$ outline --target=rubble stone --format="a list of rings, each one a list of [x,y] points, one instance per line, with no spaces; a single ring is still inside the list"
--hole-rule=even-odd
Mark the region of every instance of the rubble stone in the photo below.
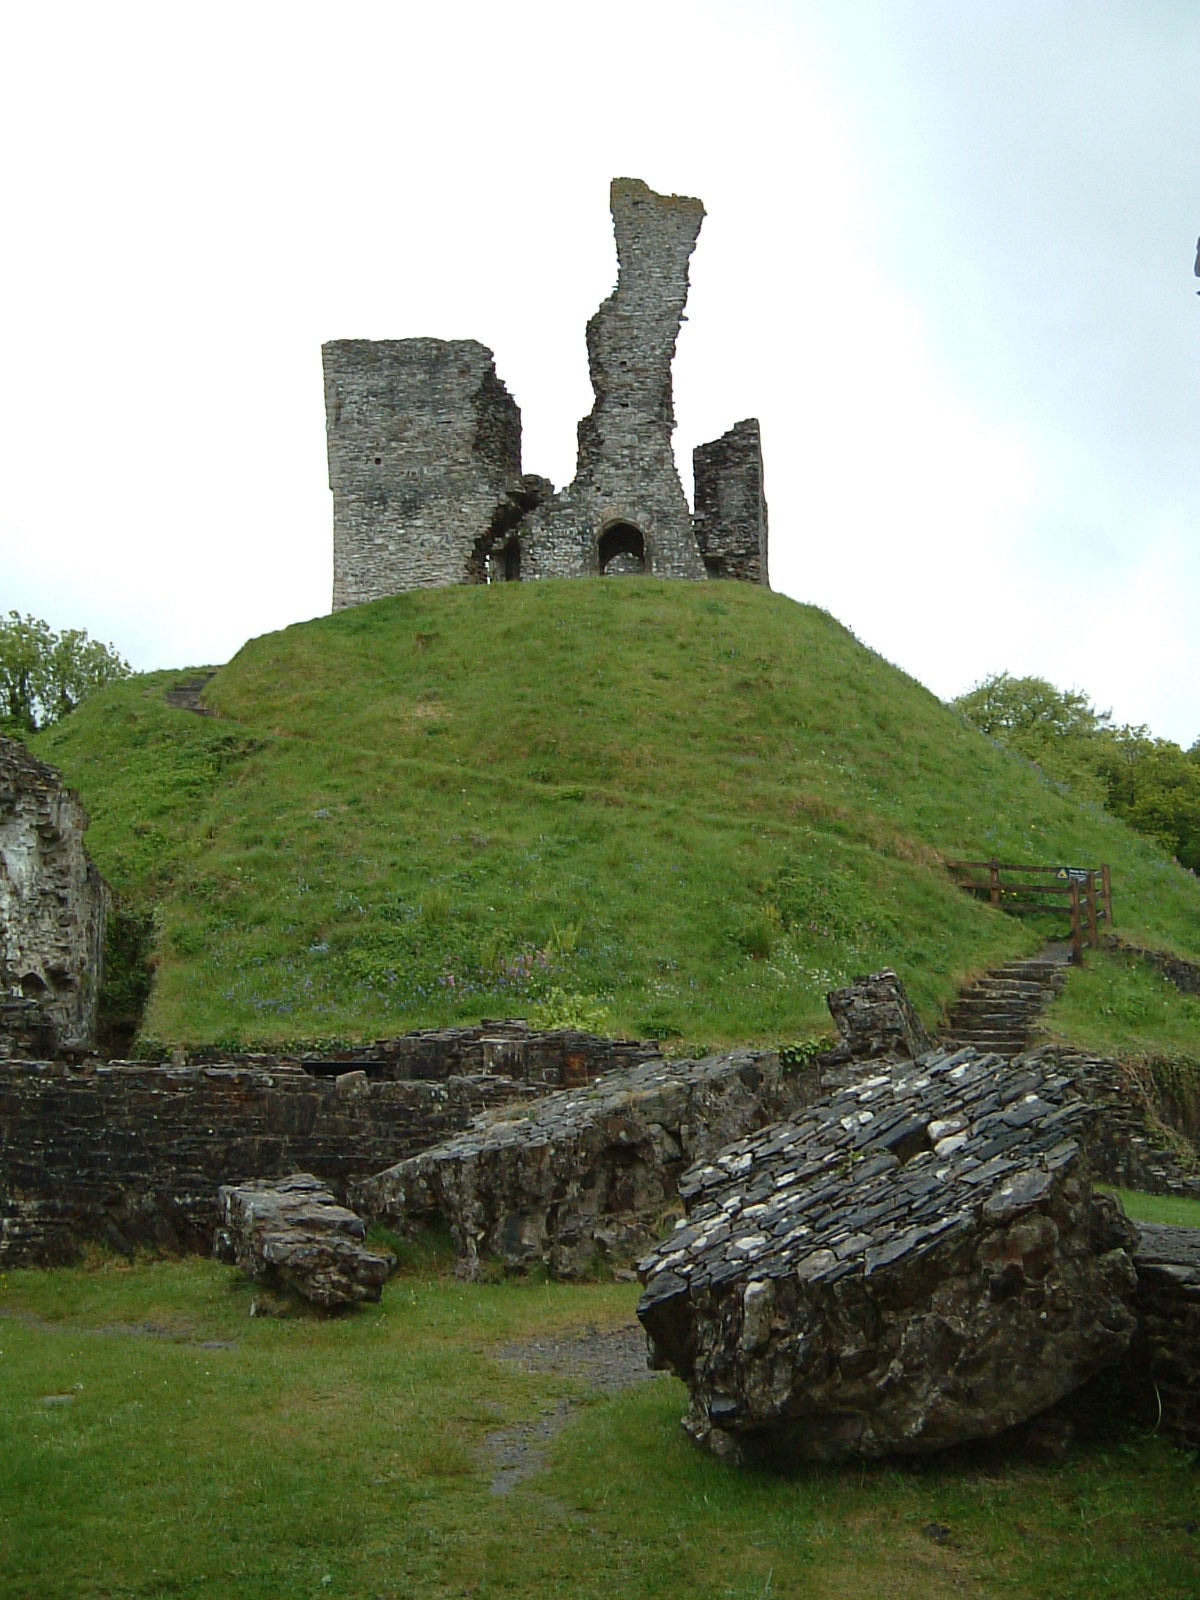
[[[910,1002],[901,981],[892,969],[886,968],[878,973],[856,979],[846,987],[829,993],[825,999],[839,1034],[838,1054],[843,1058],[863,1060],[885,1057],[914,1059],[930,1050],[932,1043]]]
[[[794,1120],[757,1131],[686,1174],[679,1187],[688,1216],[639,1266],[645,1288],[638,1310],[660,1364],[669,1365],[689,1386],[688,1432],[717,1452],[737,1458],[827,1459],[923,1452],[991,1435],[1037,1414],[1123,1354],[1134,1329],[1133,1231],[1111,1198],[1093,1194],[1082,1142],[1091,1113],[1065,1075],[1035,1061],[1007,1062],[969,1050],[929,1053],[914,1063],[861,1079]]]
[[[693,1062],[652,1062],[610,1075],[588,1089],[555,1092],[512,1113],[479,1116],[468,1130],[352,1187],[352,1202],[368,1216],[405,1231],[440,1219],[450,1226],[464,1275],[477,1274],[482,1258],[493,1257],[514,1270],[539,1262],[556,1278],[574,1278],[592,1271],[598,1263],[630,1259],[659,1235],[663,1214],[677,1203],[677,1180],[686,1167],[744,1133],[793,1109],[812,1088],[811,1078],[784,1072],[777,1055],[740,1052]]]
[[[220,1222],[214,1238],[214,1254],[223,1261],[237,1266],[249,1277],[273,1287],[289,1286],[322,1308],[380,1300],[383,1284],[396,1266],[394,1255],[368,1250],[363,1243],[366,1225],[354,1212],[341,1205],[317,1178],[303,1172],[280,1178],[219,1189]]]

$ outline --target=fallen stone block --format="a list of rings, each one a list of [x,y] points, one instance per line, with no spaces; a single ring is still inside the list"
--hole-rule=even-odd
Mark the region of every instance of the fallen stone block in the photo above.
[[[932,1043],[909,1000],[902,982],[892,968],[885,968],[878,973],[858,978],[847,987],[827,993],[826,1002],[838,1032],[839,1042],[834,1053],[842,1059],[859,1061],[885,1057],[908,1060],[914,1059],[929,1051]]]
[[[678,1178],[687,1167],[738,1136],[790,1112],[813,1087],[810,1077],[785,1071],[775,1053],[737,1052],[696,1062],[650,1062],[611,1074],[588,1088],[556,1092],[513,1111],[478,1116],[467,1131],[353,1186],[351,1199],[364,1214],[405,1232],[439,1221],[449,1224],[464,1276],[477,1275],[483,1258],[495,1258],[513,1270],[539,1263],[555,1278],[577,1278],[602,1265],[631,1261],[661,1233],[665,1213],[677,1203]]]
[[[238,1266],[248,1277],[274,1287],[288,1286],[322,1307],[380,1300],[383,1284],[396,1266],[394,1255],[369,1250],[364,1246],[365,1224],[355,1212],[339,1204],[320,1180],[304,1172],[285,1177],[219,1188],[220,1221],[214,1240],[214,1254],[221,1260]]]
[[[1007,1061],[969,1051],[939,1052],[860,1080],[793,1120],[756,1132],[685,1175],[679,1187],[688,1216],[638,1267],[645,1287],[638,1311],[658,1361],[687,1383],[691,1400],[684,1427],[700,1442],[733,1459],[833,1459],[924,1452],[992,1435],[1038,1414],[1123,1354],[1134,1330],[1134,1233],[1113,1199],[1093,1193],[1081,1141],[1091,1112],[1066,1075],[1033,1060]]]

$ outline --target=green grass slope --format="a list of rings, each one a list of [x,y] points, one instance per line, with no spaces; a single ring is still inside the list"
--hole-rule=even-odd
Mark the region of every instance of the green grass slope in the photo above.
[[[162,693],[180,674],[158,674],[110,687],[37,741],[37,753],[60,768],[92,814],[89,845],[100,868],[129,903],[156,906],[155,979],[143,1034],[160,1042],[241,1044],[363,1038],[484,1017],[523,1016],[704,1043],[797,1037],[825,1027],[824,991],[859,972],[894,964],[929,1022],[969,974],[1038,945],[1036,929],[977,904],[951,886],[941,860],[958,856],[1113,865],[1117,925],[1129,936],[1200,957],[1200,885],[1122,825],[1054,788],[1029,764],[1001,751],[822,612],[749,586],[622,580],[463,588],[398,596],[250,641],[207,688],[211,719],[168,707]]]

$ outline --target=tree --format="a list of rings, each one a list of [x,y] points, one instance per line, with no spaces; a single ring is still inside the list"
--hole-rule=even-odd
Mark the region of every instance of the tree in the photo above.
[[[69,629],[57,634],[43,621],[11,610],[5,618],[0,618],[0,725],[16,732],[32,732],[56,722],[71,711],[87,693],[107,683],[129,676],[132,668],[112,647],[90,639],[85,630]]]
[[[1003,673],[987,678],[952,703],[982,732],[1039,764],[1050,777],[1071,787],[1082,798],[1096,800],[1139,832],[1157,841],[1185,866],[1200,871],[1200,740],[1186,754],[1177,744],[1154,737],[1146,726],[1112,726],[1110,712],[1098,712],[1080,690],[1061,691],[1041,678],[1015,678]]]
[[[1076,690],[1061,691],[1040,677],[1015,678],[1004,672],[988,677],[952,702],[982,733],[1018,748],[1028,744],[1038,748],[1063,738],[1088,737],[1109,726],[1112,712],[1097,712],[1084,692]]]

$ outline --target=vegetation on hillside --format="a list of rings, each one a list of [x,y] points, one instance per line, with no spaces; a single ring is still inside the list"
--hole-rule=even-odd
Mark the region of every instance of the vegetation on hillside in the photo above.
[[[1079,690],[1058,690],[1044,679],[1000,674],[987,678],[953,702],[980,731],[1035,762],[1053,779],[1069,784],[1081,798],[1100,801],[1113,814],[1158,843],[1188,869],[1200,871],[1200,739],[1186,752],[1174,742],[1153,736],[1145,726],[1113,725],[1110,713],[1097,710]]]
[[[1003,750],[819,611],[749,586],[626,580],[463,588],[400,595],[251,641],[207,686],[208,719],[167,705],[163,692],[178,675],[158,674],[108,686],[35,744],[81,793],[93,819],[88,842],[98,865],[131,907],[153,910],[155,978],[143,1035],[168,1044],[240,1044],[378,1037],[415,1027],[517,1015],[700,1044],[797,1038],[828,1027],[824,992],[858,973],[895,965],[929,1023],[968,975],[1036,947],[1042,933],[955,890],[941,863],[956,856],[1113,865],[1118,926],[1128,936],[1200,957],[1200,886],[1158,848]]]
[[[0,619],[0,733],[20,737],[52,724],[71,712],[85,695],[104,685],[129,676],[132,668],[112,647],[90,639],[85,630],[69,629],[57,634],[44,621],[12,611]]]

